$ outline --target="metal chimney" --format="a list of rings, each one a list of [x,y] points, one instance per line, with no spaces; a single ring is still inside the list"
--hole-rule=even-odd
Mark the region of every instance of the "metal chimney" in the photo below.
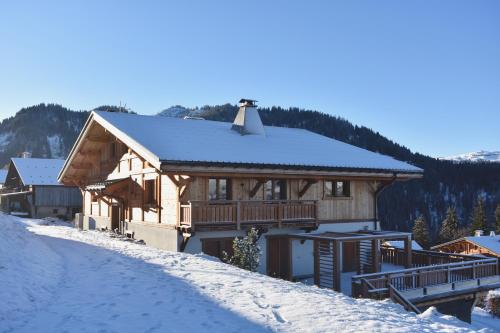
[[[265,135],[265,131],[255,103],[258,101],[247,99],[241,99],[239,102],[239,110],[233,123],[232,129],[236,131],[242,135],[252,134],[257,135]]]
[[[478,237],[483,236],[483,230],[475,230],[475,236]]]

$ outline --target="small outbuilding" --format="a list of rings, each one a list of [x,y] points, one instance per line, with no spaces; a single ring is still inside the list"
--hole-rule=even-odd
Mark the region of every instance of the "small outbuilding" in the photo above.
[[[57,176],[65,161],[58,159],[26,158],[12,158],[7,173],[4,186],[1,191],[1,205],[2,211],[11,214],[29,217],[39,218],[48,217],[57,217],[67,219],[73,218],[75,214],[81,211],[82,199],[81,192],[78,187],[72,186],[65,186],[57,181]]]

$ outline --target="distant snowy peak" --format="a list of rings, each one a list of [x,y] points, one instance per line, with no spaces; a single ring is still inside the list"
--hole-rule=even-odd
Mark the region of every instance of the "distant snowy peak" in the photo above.
[[[158,115],[163,116],[169,117],[182,118],[188,116],[196,116],[198,115],[200,111],[198,108],[192,109],[179,105],[175,105],[177,106],[172,106],[158,113]]]
[[[500,151],[486,151],[480,150],[482,151],[468,153],[454,156],[438,158],[444,160],[448,160],[458,162],[495,162],[500,163]]]

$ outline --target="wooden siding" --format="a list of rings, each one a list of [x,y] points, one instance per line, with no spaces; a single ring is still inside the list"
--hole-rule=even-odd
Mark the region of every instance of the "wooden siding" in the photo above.
[[[82,205],[82,197],[81,192],[78,188],[74,187],[58,186],[34,186],[35,198],[35,206],[58,206],[77,207]]]
[[[318,201],[318,218],[320,221],[341,220],[369,220],[374,219],[374,192],[369,182],[364,180],[356,181],[350,181],[350,197],[337,197],[329,198],[324,196],[324,182],[326,179],[319,180],[308,187],[303,196],[299,197],[299,192],[305,187],[305,181],[298,179],[287,179],[287,200],[314,200]],[[255,179],[241,178],[232,178],[231,185],[232,200],[264,200],[264,190],[262,184],[254,196],[250,198],[250,193],[259,181]],[[182,202],[193,201],[201,201],[208,200],[208,177],[194,177],[194,178],[181,200]]]

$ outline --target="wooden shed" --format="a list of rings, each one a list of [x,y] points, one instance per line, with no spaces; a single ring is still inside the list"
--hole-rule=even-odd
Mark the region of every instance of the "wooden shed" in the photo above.
[[[57,181],[57,176],[64,163],[64,160],[56,159],[26,158],[12,158],[8,170],[4,186],[1,191],[1,205],[2,211],[12,214],[29,217],[40,218],[52,216],[61,218],[70,219],[77,213],[81,211],[82,200],[82,196],[78,187],[70,186],[65,186]]]

